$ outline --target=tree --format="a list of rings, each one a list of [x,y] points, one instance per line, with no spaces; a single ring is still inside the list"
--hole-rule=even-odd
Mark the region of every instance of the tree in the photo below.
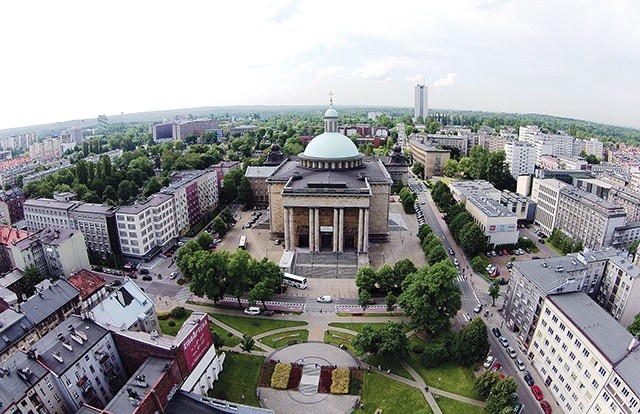
[[[431,266],[421,268],[416,272],[408,276],[403,285],[403,291],[397,301],[411,319],[411,325],[415,328],[422,328],[432,333],[437,333],[450,330],[449,320],[461,309],[461,293],[456,283],[457,271],[449,261],[442,261]]]
[[[266,301],[272,298],[276,291],[282,285],[282,271],[278,265],[264,257],[261,261],[251,260],[250,265],[250,271],[251,279],[254,284],[249,293],[249,300],[252,302],[261,301],[264,309],[266,309]]]
[[[423,352],[420,358],[421,363],[427,367],[433,367],[438,366],[446,362],[450,359],[451,354],[450,347],[448,341],[441,339],[433,341],[430,341],[425,344]]]
[[[249,276],[249,262],[251,257],[246,250],[237,248],[231,255],[227,267],[227,284],[228,290],[237,300],[240,307],[242,307],[240,299],[244,292],[246,292],[250,287],[252,282]]]
[[[22,284],[23,292],[29,297],[35,293],[35,286],[44,280],[44,276],[39,272],[35,266],[29,266],[25,268],[24,274],[22,280]]]
[[[433,230],[426,224],[422,224],[419,228],[417,235],[422,244],[423,239],[434,232],[433,231]]]
[[[377,284],[382,292],[386,292],[391,290],[395,288],[397,281],[395,273],[393,268],[389,264],[385,264],[378,270],[377,275]]]
[[[186,259],[187,263],[187,272],[179,266],[185,276],[191,276],[190,291],[196,295],[205,297],[214,301],[214,305],[223,297],[226,292],[227,269],[230,255],[228,251],[224,250],[213,252],[202,250],[196,250]],[[179,251],[192,242],[197,245],[196,241],[190,241],[182,247]]]
[[[633,323],[629,326],[628,330],[632,335],[637,336],[640,332],[640,313],[635,316]]]
[[[369,291],[362,289],[363,290],[359,290],[358,299],[358,305],[362,308],[363,312],[364,313],[369,305],[369,302],[371,298],[371,295]]]
[[[487,328],[482,318],[474,318],[470,323],[461,330],[455,334],[452,346],[452,353],[460,364],[469,366],[480,361],[489,353],[490,345],[487,333]]]
[[[377,274],[373,268],[369,266],[366,266],[359,269],[356,275],[356,279],[355,283],[359,290],[365,290],[370,292],[374,290],[376,285],[377,278]]]
[[[432,243],[430,243],[430,248],[432,244],[435,246],[429,250],[427,254],[427,262],[432,265],[441,261],[447,259],[447,253],[444,248],[442,244],[439,240],[435,240],[439,243],[438,244]]]
[[[181,270],[185,277],[191,277],[189,266],[189,261],[191,260],[193,253],[202,249],[198,243],[194,240],[190,240],[177,250],[176,256],[175,256],[178,267]]]
[[[216,331],[211,330],[211,334],[212,338],[212,342],[217,351],[225,345],[225,341],[223,337]]]
[[[213,238],[208,232],[204,231],[200,233],[196,239],[196,241],[200,246],[203,250],[205,250],[209,248],[209,247],[213,242]]]
[[[254,203],[253,202],[253,194],[250,183],[246,177],[242,177],[240,181],[240,185],[238,187],[238,193],[237,197],[239,203],[243,204],[247,207],[252,207]]]
[[[409,258],[405,258],[395,263],[393,270],[395,275],[395,286],[400,287],[408,275],[418,271],[415,265]]]
[[[497,382],[500,381],[500,374],[494,371],[489,370],[484,372],[475,380],[473,388],[476,393],[486,399],[490,395],[491,391]]]
[[[214,220],[212,224],[212,230],[220,235],[224,235],[227,231],[228,225],[220,216],[217,216]]]
[[[415,162],[414,163],[411,169],[414,175],[415,175],[420,178],[424,178],[424,167],[421,163]]]
[[[496,300],[500,295],[500,287],[498,283],[492,283],[489,287],[489,295],[492,299],[492,306],[495,306],[495,302]]]
[[[391,291],[389,292],[388,292],[385,298],[385,303],[387,311],[393,311],[394,308],[397,301],[397,297]]]
[[[462,229],[459,234],[460,245],[470,257],[476,256],[479,253],[483,252],[487,249],[486,237],[483,230],[474,222],[467,222]]]
[[[512,407],[514,403],[514,395],[517,391],[517,385],[515,381],[512,377],[507,377],[498,381],[491,389],[491,393],[487,399],[485,406],[486,411],[493,414],[500,414],[503,409],[507,407]]]
[[[157,177],[151,177],[147,183],[145,187],[144,193],[143,193],[145,197],[150,197],[150,196],[159,192],[162,187],[162,186]]]
[[[483,255],[481,254],[474,257],[473,258],[471,263],[472,267],[475,272],[483,272],[489,264],[489,263],[488,259]]]
[[[127,204],[130,200],[138,194],[138,187],[135,183],[128,180],[122,180],[118,186],[118,192],[117,190],[118,197],[123,204]]]
[[[241,348],[244,352],[251,353],[255,346],[255,342],[253,338],[247,335],[243,335],[240,345]]]
[[[353,347],[362,352],[368,352],[376,355],[380,355],[387,359],[400,359],[407,355],[408,349],[408,340],[402,329],[402,325],[398,323],[387,322],[384,327],[377,329],[373,328],[372,325],[366,324],[353,341]]]

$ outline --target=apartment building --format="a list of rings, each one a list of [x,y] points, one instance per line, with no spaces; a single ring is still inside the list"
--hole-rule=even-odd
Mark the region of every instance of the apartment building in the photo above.
[[[245,172],[245,176],[250,184],[253,196],[253,204],[259,206],[268,206],[269,202],[269,187],[266,180],[278,167],[276,166],[249,166]]]
[[[561,189],[559,199],[555,226],[572,239],[582,241],[584,246],[592,249],[610,246],[613,242],[614,229],[626,225],[627,216],[624,209],[594,195],[576,187],[569,186]]]
[[[171,177],[171,183],[166,187],[160,190],[161,193],[171,195],[174,197],[176,228],[180,234],[184,234],[191,228],[198,223],[204,218],[205,214],[213,210],[217,205],[219,201],[217,175],[215,172],[206,170],[196,170],[194,171],[183,171],[175,172]]]
[[[546,179],[537,177],[533,179],[531,198],[536,204],[536,208],[535,223],[539,225],[542,231],[547,235],[551,235],[556,225],[556,214],[558,210],[561,190],[569,184],[556,179]]]
[[[90,267],[84,237],[80,231],[63,228],[45,228],[15,242],[8,246],[11,262],[14,267],[24,272],[28,266],[33,266],[44,276],[50,278],[67,278],[73,273],[82,269]]]
[[[519,261],[513,262],[510,282],[507,286],[505,294],[504,316],[507,328],[517,334],[521,349],[528,349],[539,319],[541,309],[546,297],[553,294],[571,292],[587,292],[593,283],[589,278],[586,265],[573,256],[566,256],[526,261]]]
[[[150,197],[144,202],[118,208],[116,217],[122,254],[125,258],[138,262],[149,259],[159,252],[173,245],[178,234],[175,216],[175,205],[174,196],[160,193]]]
[[[596,138],[592,138],[588,140],[576,139],[574,145],[574,155],[580,155],[583,151],[589,155],[593,155],[601,159],[604,157],[604,144]]]
[[[409,142],[409,149],[413,162],[416,162],[420,164],[424,167],[424,177],[441,176],[444,167],[446,163],[450,158],[450,150],[439,149],[430,144],[424,144],[412,138]]]
[[[637,374],[640,361],[640,351],[637,340],[592,300],[584,294],[577,292],[567,294],[550,296],[540,303],[539,319],[528,352],[533,366],[543,378],[561,412],[570,413],[628,413],[637,412],[640,398],[640,378]]]
[[[627,249],[630,243],[640,240],[640,221],[634,221],[620,227],[617,227],[614,231],[612,246],[618,249]]]
[[[0,147],[5,150],[9,150],[26,149],[33,143],[37,141],[37,134],[34,132],[27,133],[3,138],[0,139]]]
[[[89,310],[90,310],[107,297],[107,293],[106,284],[104,278],[99,274],[86,269],[81,269],[66,280],[79,292],[80,308],[78,313],[81,315],[88,315]]]
[[[80,230],[84,236],[86,247],[92,254],[102,258],[110,257],[114,254],[119,254],[120,249],[115,216],[115,207],[92,203],[87,203],[76,201],[68,201],[39,198],[26,200],[24,204],[24,213],[29,231],[35,231],[48,227],[60,229],[69,229]]]
[[[633,323],[634,318],[640,311],[640,268],[631,259],[616,255],[609,259],[597,294],[596,301],[623,326],[626,328]]]
[[[217,129],[218,128],[216,120],[206,119],[195,119],[197,120],[180,121],[172,124],[172,140],[183,140],[190,136],[201,136],[205,132]]]
[[[13,187],[16,183],[16,177],[19,175],[26,175],[34,171],[38,166],[37,162],[28,157],[21,157],[0,162],[0,186],[4,188],[7,186]]]
[[[111,332],[101,327],[89,319],[84,319],[76,315],[71,316],[38,341],[32,349],[40,363],[52,373],[58,388],[64,391],[63,397],[71,412],[75,412],[81,408],[84,403],[97,408],[104,408],[126,381],[126,373],[119,356]]]
[[[59,138],[48,138],[41,142],[32,143],[29,147],[29,154],[30,158],[35,159],[48,161],[53,160],[57,160],[62,158],[62,140]]]
[[[17,311],[18,307],[12,308],[5,306],[0,313],[0,321],[2,324],[0,327],[0,362],[4,362],[19,350],[30,346],[38,340],[38,336],[31,321],[22,313]]]
[[[40,339],[57,326],[63,323],[72,314],[77,314],[80,309],[80,300],[78,290],[65,280],[57,280],[53,283],[47,278],[36,286],[36,293],[20,304],[20,311],[30,320],[34,327],[36,333]]]
[[[595,178],[588,178],[576,177],[574,180],[574,186],[582,189],[603,199],[608,200],[609,195],[613,188],[612,184],[602,180]],[[612,203],[617,205],[617,203]]]
[[[25,200],[25,194],[21,188],[14,188],[9,190],[0,192],[0,221],[10,226],[14,223],[23,219],[24,217],[23,204]]]
[[[535,172],[536,155],[534,146],[526,142],[514,141],[505,143],[504,147],[505,155],[505,160],[509,167],[512,176],[516,178],[520,175],[529,175]]]
[[[543,133],[539,127],[535,125],[528,125],[524,126],[519,127],[518,137],[519,141],[525,142],[532,143],[539,139],[539,138]]]

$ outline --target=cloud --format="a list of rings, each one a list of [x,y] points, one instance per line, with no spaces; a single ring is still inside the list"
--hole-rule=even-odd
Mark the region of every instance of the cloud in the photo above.
[[[418,75],[410,76],[405,78],[405,81],[415,83],[424,82],[425,78],[423,75],[417,74]]]
[[[316,73],[316,80],[320,80],[328,78],[336,78],[345,71],[345,67],[343,66],[331,66],[319,69]]]
[[[451,86],[454,82],[454,80],[457,75],[457,73],[448,73],[445,77],[437,80],[434,84],[435,87],[446,86]]]
[[[393,56],[388,56],[369,62],[353,71],[353,76],[369,80],[387,80],[391,79],[390,72],[400,69],[412,66],[414,64],[413,59],[405,57]]]
[[[276,24],[280,24],[288,20],[294,16],[294,15],[299,13],[298,8],[302,1],[299,0],[295,0],[291,2],[282,6],[276,10],[270,20]]]

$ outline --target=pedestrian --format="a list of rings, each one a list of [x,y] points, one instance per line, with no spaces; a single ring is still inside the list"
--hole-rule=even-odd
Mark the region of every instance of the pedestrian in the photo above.
[[[387,372],[387,374],[390,374],[390,369],[388,369]]]
[[[505,321],[501,321],[501,325],[500,325],[502,329],[503,326],[503,322]]]
[[[378,370],[381,370],[381,366],[379,364],[378,366]]]
[[[304,358],[302,358],[301,361],[302,364],[304,364]]]

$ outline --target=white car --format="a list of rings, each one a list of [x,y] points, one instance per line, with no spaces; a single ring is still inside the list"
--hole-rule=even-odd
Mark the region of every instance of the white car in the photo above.
[[[513,359],[517,357],[517,355],[516,350],[509,346],[507,349],[507,351],[510,357]]]
[[[319,297],[315,300],[320,303],[331,303],[332,301],[332,297],[328,295],[324,295]]]
[[[491,367],[495,360],[495,357],[490,355],[489,355],[485,361],[483,365],[484,368],[488,369]]]
[[[174,279],[178,276],[178,272],[176,271],[175,271],[171,273],[170,274],[169,278],[173,280]]]
[[[519,359],[516,359],[516,363],[517,367],[520,371],[524,371],[526,368],[523,360]]]
[[[480,303],[478,303],[473,310],[473,312],[478,313],[480,313],[483,307],[484,306]]]
[[[253,315],[251,316],[259,315],[260,313],[260,308],[258,307],[249,307],[245,309],[244,308],[244,313],[248,315]]]

